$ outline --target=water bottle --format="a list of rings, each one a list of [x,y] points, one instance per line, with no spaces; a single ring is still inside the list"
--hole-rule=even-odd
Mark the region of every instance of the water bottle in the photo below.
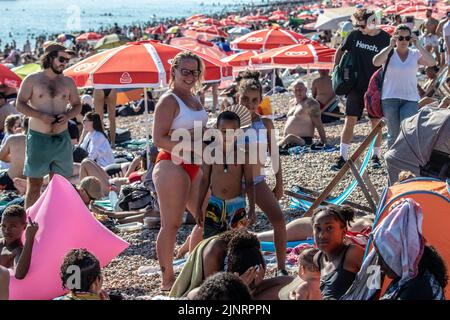
[[[116,206],[118,201],[118,197],[116,192],[113,187],[110,187],[109,195],[108,195],[111,207],[114,212],[116,210]]]
[[[304,147],[300,146],[295,146],[297,147],[293,147],[288,149],[288,153],[291,155],[295,155],[299,154],[303,151]]]

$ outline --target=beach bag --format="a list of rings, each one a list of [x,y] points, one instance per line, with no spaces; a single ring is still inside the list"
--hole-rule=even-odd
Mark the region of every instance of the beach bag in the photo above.
[[[351,52],[346,51],[343,55],[339,64],[335,68],[332,75],[332,82],[333,90],[336,95],[347,95],[354,87],[356,83],[356,76],[355,67],[353,59]]]
[[[81,163],[84,159],[88,157],[89,153],[84,149],[78,146],[74,146],[73,149],[73,162],[76,163]]]
[[[357,80],[357,76],[356,63],[355,58],[354,49],[350,51],[346,51],[341,58],[339,64],[335,66],[332,75],[332,84],[333,90],[336,95],[346,95],[355,87]],[[352,49],[355,48],[356,39],[358,34],[358,32],[354,38]]]
[[[148,189],[141,183],[135,183],[137,184],[127,185],[123,186],[121,189],[118,200],[118,206],[121,210],[125,211],[136,210],[142,209],[153,203],[153,198],[149,189]]]
[[[383,118],[383,113],[381,104],[382,90],[385,74],[385,70],[386,70],[392,55],[394,51],[391,51],[388,56],[387,60],[384,67],[379,68],[372,76],[369,82],[368,88],[364,96],[364,101],[365,107],[370,117],[375,118]]]
[[[131,132],[127,129],[117,128],[116,131],[116,137],[115,142],[116,144],[125,142],[131,140]]]

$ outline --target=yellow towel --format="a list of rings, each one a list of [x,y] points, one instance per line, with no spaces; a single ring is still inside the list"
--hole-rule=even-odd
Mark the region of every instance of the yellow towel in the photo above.
[[[202,257],[203,251],[207,244],[213,240],[219,238],[219,236],[214,236],[200,242],[189,256],[189,257],[182,269],[173,286],[169,294],[169,297],[176,298],[186,297],[189,292],[195,288],[199,287],[203,281],[203,268]]]

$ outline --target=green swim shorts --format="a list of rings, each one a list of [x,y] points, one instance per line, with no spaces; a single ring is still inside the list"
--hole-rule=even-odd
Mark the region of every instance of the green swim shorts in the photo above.
[[[73,175],[73,162],[72,147],[70,135],[67,130],[61,133],[53,135],[45,134],[29,129],[27,134],[26,151],[26,157],[24,167],[24,175],[31,178],[41,178],[50,173],[54,173],[59,174],[65,177],[69,177]]]

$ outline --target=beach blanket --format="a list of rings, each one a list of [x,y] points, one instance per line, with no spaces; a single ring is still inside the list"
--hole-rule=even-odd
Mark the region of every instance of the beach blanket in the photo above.
[[[104,209],[109,211],[113,211],[113,209],[111,203],[109,199],[106,199],[102,200],[98,200],[94,201],[94,204]]]
[[[133,151],[138,150],[143,150],[146,146],[146,140],[144,139],[134,139],[121,143],[116,144],[117,146],[125,149]]]
[[[408,198],[404,200],[393,209],[389,214],[372,232],[374,246],[378,249],[378,253],[373,248],[364,260],[353,284],[347,292],[341,299],[346,300],[368,300],[374,297],[379,288],[379,285],[367,285],[371,281],[380,284],[380,273],[376,278],[372,272],[379,264],[379,254],[383,260],[400,278],[397,285],[400,287],[408,281],[416,277],[418,273],[418,266],[424,250],[424,240],[422,234],[422,225],[423,217],[421,207],[413,200]]]
[[[358,183],[355,177],[349,186],[341,194],[336,197],[332,198],[327,198],[326,201],[336,205],[342,204],[354,190],[358,184]],[[306,211],[312,206],[312,202],[311,202],[293,197],[291,197],[291,208],[293,209]],[[359,173],[362,177],[366,169],[372,154],[373,149],[376,141],[376,136],[371,143],[367,151],[361,166],[359,169]],[[300,194],[307,195],[297,188],[294,187],[293,192]]]
[[[202,256],[204,248],[213,240],[219,238],[219,236],[214,236],[200,242],[193,251],[190,255],[183,267],[172,288],[169,294],[169,297],[179,298],[182,297],[186,297],[189,292],[195,288],[199,287],[203,281],[203,269]]]
[[[320,148],[316,147],[308,146],[299,146],[293,147],[288,149],[288,153],[291,155],[300,155],[308,153],[327,152],[333,152],[338,150],[339,149],[335,146],[329,145],[325,145],[325,146]]]

